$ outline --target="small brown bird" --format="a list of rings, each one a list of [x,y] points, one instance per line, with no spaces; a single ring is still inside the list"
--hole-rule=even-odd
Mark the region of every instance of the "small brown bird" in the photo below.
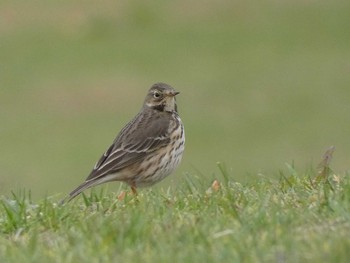
[[[69,201],[88,188],[108,182],[115,181],[121,181],[129,184],[133,192],[137,194],[136,189],[138,187],[150,186],[160,181],[172,173],[179,164],[183,155],[185,140],[184,127],[178,114],[175,96],[179,93],[170,86],[164,83],[155,83],[149,90],[141,110],[120,132],[112,144],[98,161],[84,183],[83,183],[70,193],[68,197],[61,202]]]

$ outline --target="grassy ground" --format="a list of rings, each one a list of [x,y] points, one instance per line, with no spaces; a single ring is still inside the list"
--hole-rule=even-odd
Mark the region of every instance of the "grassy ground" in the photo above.
[[[2,197],[0,211],[0,262],[184,262],[348,262],[350,255],[350,243],[349,239],[350,227],[350,183],[349,176],[338,176],[332,173],[326,174],[300,174],[290,165],[288,174],[281,174],[280,180],[272,181],[266,178],[261,178],[253,183],[242,184],[232,181],[224,166],[220,165],[223,174],[212,186],[204,184],[201,177],[188,177],[187,181],[176,187],[171,187],[165,190],[143,191],[137,197],[128,195],[122,200],[118,200],[115,195],[95,192],[62,206],[56,204],[57,197],[49,197],[37,202],[32,202],[29,193],[14,193],[12,197]]]

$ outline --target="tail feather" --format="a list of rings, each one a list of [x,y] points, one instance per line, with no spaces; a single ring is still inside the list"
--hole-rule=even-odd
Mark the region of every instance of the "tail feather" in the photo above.
[[[126,181],[119,178],[119,180],[115,180],[117,179],[115,175],[116,174],[109,174],[107,175],[106,175],[87,180],[71,192],[70,193],[67,197],[62,200],[61,200],[59,204],[61,205],[65,203],[70,201],[77,196],[82,192],[87,189],[107,182],[116,181]]]
[[[85,190],[89,188],[98,184],[96,181],[90,180],[91,181],[86,181],[80,185],[75,189],[73,191],[69,193],[69,195],[59,202],[60,205],[64,205],[63,204],[68,202],[75,198],[77,196]]]

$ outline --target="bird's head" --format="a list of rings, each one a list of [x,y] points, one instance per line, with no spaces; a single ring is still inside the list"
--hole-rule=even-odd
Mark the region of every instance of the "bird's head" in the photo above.
[[[150,88],[146,97],[144,104],[145,107],[148,107],[156,110],[169,112],[176,111],[177,113],[177,108],[175,96],[180,93],[173,88],[169,85],[164,83],[156,83]]]

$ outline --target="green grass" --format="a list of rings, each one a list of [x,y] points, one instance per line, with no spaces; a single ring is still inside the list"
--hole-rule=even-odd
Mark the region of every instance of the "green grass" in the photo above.
[[[350,227],[350,181],[348,175],[336,175],[330,172],[325,175],[307,174],[299,174],[292,166],[288,166],[288,173],[281,174],[279,180],[273,180],[263,177],[253,183],[241,184],[231,180],[224,166],[220,165],[219,169],[224,173],[215,179],[221,184],[219,188],[213,188],[204,181],[200,175],[188,175],[187,180],[181,184],[167,189],[144,190],[137,196],[127,195],[124,200],[117,200],[116,194],[93,191],[63,206],[57,206],[58,197],[48,197],[38,202],[32,202],[30,193],[22,192],[1,198],[0,215],[0,262],[7,262],[347,262],[350,255],[350,243],[349,239]]]

